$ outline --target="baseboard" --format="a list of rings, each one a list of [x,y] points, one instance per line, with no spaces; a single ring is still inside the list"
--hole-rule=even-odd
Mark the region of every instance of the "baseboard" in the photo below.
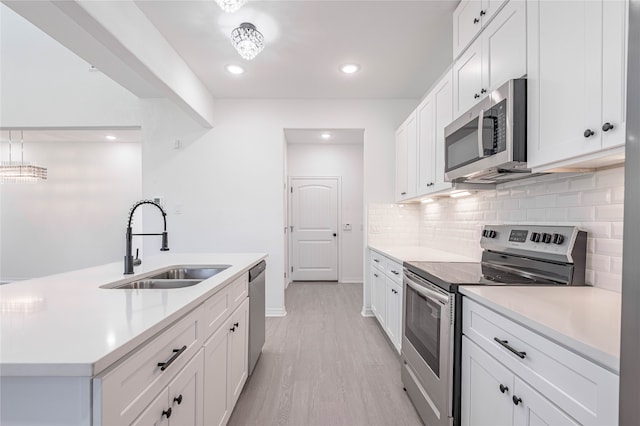
[[[287,315],[286,309],[282,308],[267,308],[265,312],[265,316],[268,317],[283,317]]]
[[[364,317],[375,317],[375,315],[371,309],[370,307],[363,307],[361,314]]]

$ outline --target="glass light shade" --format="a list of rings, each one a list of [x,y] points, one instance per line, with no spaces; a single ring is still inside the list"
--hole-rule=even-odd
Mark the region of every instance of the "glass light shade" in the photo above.
[[[216,0],[216,1],[223,11],[229,13],[233,13],[240,9],[247,1],[248,0]]]
[[[242,58],[249,60],[253,59],[256,55],[262,51],[264,47],[264,37],[256,28],[252,23],[242,23],[239,27],[234,29],[231,34],[231,42]]]

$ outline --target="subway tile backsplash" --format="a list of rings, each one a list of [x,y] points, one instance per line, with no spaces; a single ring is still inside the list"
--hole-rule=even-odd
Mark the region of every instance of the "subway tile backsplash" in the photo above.
[[[369,243],[383,245],[419,245],[432,247],[473,257],[479,259],[482,251],[478,245],[483,224],[518,223],[572,225],[578,226],[588,231],[588,245],[586,282],[590,285],[621,292],[623,216],[624,186],[624,167],[617,167],[592,173],[570,174],[552,174],[503,184],[496,190],[480,192],[469,197],[457,199],[441,199],[431,204],[413,205],[379,204],[370,205],[368,211]]]

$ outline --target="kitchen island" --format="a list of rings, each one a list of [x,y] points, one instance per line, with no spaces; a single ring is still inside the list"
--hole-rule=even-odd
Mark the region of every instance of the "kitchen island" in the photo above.
[[[194,389],[200,399],[207,390],[207,361],[230,363],[234,357],[232,337],[237,336],[235,346],[245,358],[244,364],[221,366],[224,385],[232,385],[226,372],[230,368],[236,372],[237,384],[230,394],[219,392],[226,399],[222,416],[227,418],[246,379],[246,329],[248,325],[247,296],[247,271],[266,257],[263,253],[240,254],[165,254],[145,258],[133,275],[124,276],[121,262],[0,286],[0,359],[1,423],[64,424],[130,424],[178,376],[181,367],[201,358]],[[152,271],[176,265],[230,265],[224,271],[193,286],[173,289],[118,289],[101,287],[128,278],[144,277]],[[171,412],[164,409],[156,414],[168,420]],[[244,319],[234,318],[244,308]],[[209,347],[212,357],[207,357],[207,344],[216,343]],[[161,361],[174,366],[162,369]],[[233,333],[225,328],[230,320]],[[115,400],[118,406],[106,410]],[[202,419],[202,414],[196,414],[193,420]]]

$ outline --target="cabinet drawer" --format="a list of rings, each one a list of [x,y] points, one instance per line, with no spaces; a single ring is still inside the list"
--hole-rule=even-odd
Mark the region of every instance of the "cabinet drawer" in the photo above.
[[[402,280],[402,264],[395,261],[387,258],[386,268],[387,276],[392,280],[397,283],[401,284]]]
[[[230,302],[230,310],[232,311],[244,301],[244,299],[248,297],[248,273],[245,273],[244,275],[238,278],[228,285],[229,298]]]
[[[94,388],[99,394],[102,410],[101,416],[103,425],[130,424],[143,410],[189,361],[199,348],[200,344],[197,332],[198,318],[201,314],[197,309],[144,345],[120,364],[103,376],[96,378]],[[163,370],[157,363],[166,363]]]
[[[222,324],[236,307],[248,296],[248,275],[244,274],[243,276],[238,278],[219,292],[205,301],[201,309],[201,323],[202,331],[199,337],[202,341],[206,341]]]
[[[371,259],[372,265],[384,272],[386,269],[386,265],[387,261],[386,257],[385,257],[374,251],[370,251],[371,255]]]
[[[494,311],[487,308],[465,297],[463,304],[463,333],[538,391],[556,404],[580,423],[588,425],[617,424],[618,398],[618,376],[558,344]]]

